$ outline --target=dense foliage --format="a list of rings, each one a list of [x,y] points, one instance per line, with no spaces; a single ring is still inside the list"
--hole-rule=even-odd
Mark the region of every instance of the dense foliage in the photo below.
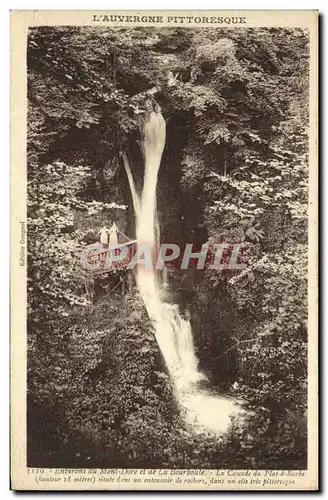
[[[77,465],[106,466],[142,464],[150,466],[306,468],[307,291],[307,209],[308,35],[299,29],[162,29],[65,27],[31,28],[28,39],[28,277],[29,336],[28,340],[29,465]],[[213,386],[244,399],[253,415],[245,428],[233,427],[230,433],[219,440],[210,436],[195,436],[183,424],[165,368],[144,311],[134,289],[122,297],[99,292],[95,306],[87,303],[82,293],[82,277],[74,265],[73,253],[96,235],[102,220],[119,220],[125,230],[134,231],[130,197],[121,161],[121,152],[128,150],[138,180],[141,176],[141,154],[136,146],[137,124],[131,112],[131,97],[157,85],[160,89],[157,98],[167,122],[167,139],[157,191],[162,241],[200,245],[205,242],[241,243],[246,270],[169,271],[179,305],[190,310],[198,358]],[[174,75],[175,86],[168,85],[169,75]]]

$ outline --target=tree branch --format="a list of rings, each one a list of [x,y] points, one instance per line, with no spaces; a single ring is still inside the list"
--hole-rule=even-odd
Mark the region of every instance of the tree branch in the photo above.
[[[242,340],[238,341],[237,343],[227,350],[221,355],[214,358],[213,358],[214,360],[218,359],[222,357],[235,348],[240,344],[243,343],[252,342],[260,339],[262,337],[255,337],[257,338]]]

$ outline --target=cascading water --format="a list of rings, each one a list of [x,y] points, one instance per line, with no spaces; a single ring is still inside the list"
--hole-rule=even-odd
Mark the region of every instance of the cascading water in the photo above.
[[[230,420],[230,414],[237,411],[237,405],[228,399],[212,395],[206,391],[198,388],[196,383],[207,378],[198,369],[198,364],[194,348],[190,322],[181,316],[177,305],[166,303],[162,298],[163,293],[155,271],[146,269],[140,265],[137,269],[136,279],[138,288],[149,316],[154,324],[156,339],[170,374],[173,380],[177,396],[181,406],[185,409],[187,421],[200,429],[205,428],[223,432],[228,427]],[[155,250],[157,246],[156,235],[159,226],[156,214],[156,190],[158,173],[165,144],[166,130],[166,123],[161,113],[152,111],[145,114],[140,121],[141,143],[145,165],[144,184],[140,199],[136,192],[132,175],[126,155],[123,156],[136,214],[136,237],[139,244],[147,244],[151,249]]]

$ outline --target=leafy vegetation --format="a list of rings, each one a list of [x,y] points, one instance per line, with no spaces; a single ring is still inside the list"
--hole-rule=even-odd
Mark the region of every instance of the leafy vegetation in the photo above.
[[[31,29],[28,38],[28,349],[28,465],[47,466],[121,466],[306,468],[307,299],[308,39],[305,31],[294,29],[145,29],[137,28],[41,27]],[[171,286],[181,306],[190,310],[198,358],[213,387],[244,400],[253,415],[243,429],[236,422],[229,433],[221,438],[194,435],[183,422],[150,325],[135,290],[122,297],[99,290],[95,305],[87,304],[82,289],[83,277],[74,264],[73,254],[84,244],[94,241],[102,220],[118,222],[123,229],[133,235],[132,205],[121,160],[122,151],[129,151],[138,184],[142,176],[142,158],[137,146],[138,127],[131,111],[131,97],[157,85],[160,89],[157,98],[167,123],[167,139],[157,191],[162,242],[194,243],[195,249],[205,242],[241,243],[247,267],[243,270],[170,270]],[[176,76],[175,86],[168,85],[168,73]]]

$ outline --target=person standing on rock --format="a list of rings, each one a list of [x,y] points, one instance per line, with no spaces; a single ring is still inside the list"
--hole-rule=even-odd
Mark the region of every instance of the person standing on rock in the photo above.
[[[109,236],[109,243],[114,247],[118,245],[118,228],[115,221],[108,232]]]
[[[109,243],[109,236],[110,232],[104,224],[103,226],[96,235],[101,237],[100,238],[99,240],[101,244],[105,247],[107,247]]]

